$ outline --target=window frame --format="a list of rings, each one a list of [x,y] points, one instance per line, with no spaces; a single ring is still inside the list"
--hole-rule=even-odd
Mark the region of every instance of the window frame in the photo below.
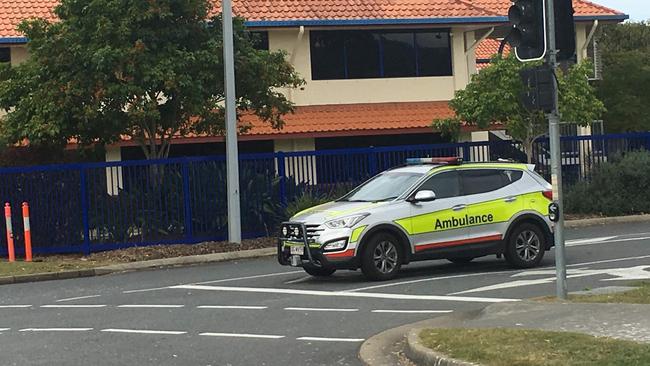
[[[416,29],[381,29],[359,30],[311,30],[309,38],[310,64],[312,81],[343,80],[387,79],[402,78],[441,77],[453,77],[454,73],[453,61],[452,38],[452,33],[450,28],[418,28]],[[377,37],[377,49],[378,75],[366,77],[350,77],[348,61],[348,35],[352,33],[363,33]],[[415,71],[414,75],[408,76],[386,76],[385,66],[384,62],[385,54],[384,39],[383,35],[401,33],[411,34],[414,50],[413,55],[413,67]],[[314,37],[328,33],[342,38],[342,46],[340,50],[343,69],[342,77],[338,78],[326,78],[316,77],[315,67],[314,46]],[[420,48],[418,44],[418,34],[427,34],[429,33],[433,35],[437,33],[446,34],[447,40],[447,51],[449,68],[448,73],[440,75],[422,75],[420,64]]]
[[[458,169],[459,175],[460,186],[461,196],[465,196],[464,197],[495,192],[504,188],[508,187],[522,179],[524,172],[518,169],[505,168],[493,167],[486,167],[482,168],[474,168]],[[463,174],[464,172],[477,171],[495,171],[500,173],[507,171],[521,172],[520,177],[498,188],[483,192],[468,194],[470,193],[465,192],[465,184]]]

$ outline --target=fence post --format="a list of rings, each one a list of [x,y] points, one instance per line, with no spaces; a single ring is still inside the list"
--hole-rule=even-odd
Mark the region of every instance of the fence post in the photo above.
[[[193,230],[192,215],[190,195],[189,168],[189,162],[183,162],[181,170],[182,172],[183,190],[184,212],[184,222],[186,239],[191,242],[193,238]]]
[[[280,201],[283,206],[286,206],[287,202],[286,191],[286,184],[285,153],[279,150],[276,154],[277,168],[279,179],[279,195]]]
[[[374,147],[370,147],[369,152],[368,158],[369,158],[368,164],[369,170],[369,175],[370,177],[374,176],[379,173],[378,172],[377,159],[377,152],[376,152]]]
[[[83,246],[83,254],[87,256],[91,254],[90,241],[90,235],[89,212],[88,194],[87,185],[87,171],[83,167],[80,171],[80,183],[81,205],[82,212],[83,230],[84,239]]]
[[[470,143],[468,142],[463,142],[462,149],[463,147],[463,161],[468,162],[471,160],[470,153]]]

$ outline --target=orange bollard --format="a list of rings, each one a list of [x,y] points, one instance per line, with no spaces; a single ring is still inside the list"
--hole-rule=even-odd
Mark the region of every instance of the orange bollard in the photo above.
[[[5,212],[6,226],[7,236],[8,252],[8,256],[9,262],[14,262],[15,260],[14,242],[13,237],[12,225],[11,212],[11,208],[10,203],[5,203]]]
[[[28,263],[32,261],[32,245],[31,240],[30,223],[29,210],[29,206],[27,202],[23,202],[22,207],[23,218],[24,226],[24,233],[25,255],[25,259]]]

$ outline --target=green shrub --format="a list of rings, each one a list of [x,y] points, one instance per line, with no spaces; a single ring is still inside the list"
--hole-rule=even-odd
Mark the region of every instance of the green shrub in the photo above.
[[[613,158],[608,162],[597,167],[593,170],[591,180],[578,183],[567,191],[566,202],[566,213],[581,214],[593,214],[609,216],[650,213],[650,153],[646,151],[637,151]]]

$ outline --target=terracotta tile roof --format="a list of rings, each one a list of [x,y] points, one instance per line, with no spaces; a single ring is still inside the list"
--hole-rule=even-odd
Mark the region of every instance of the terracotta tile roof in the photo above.
[[[573,0],[574,8],[576,12],[575,16],[592,16],[615,15],[622,15],[623,13],[587,0]],[[500,14],[507,14],[508,9],[511,5],[511,1],[497,0],[472,0],[472,4],[482,7],[491,9]]]
[[[383,130],[428,128],[434,119],[450,117],[454,115],[447,102],[398,102],[394,103],[348,104],[335,105],[298,106],[294,114],[289,114],[284,117],[285,125],[281,130],[275,130],[266,123],[261,122],[252,116],[242,118],[242,123],[252,124],[252,129],[246,134],[251,135],[276,135],[329,132]]]
[[[278,25],[292,25],[292,22],[305,21],[311,24],[334,22],[375,21],[400,23],[399,20],[424,23],[437,21],[447,23],[470,23],[474,21],[504,22],[510,0],[234,0],[234,10],[236,14],[247,19],[251,26]],[[0,0],[0,38],[22,37],[15,28],[22,19],[40,17],[52,20],[54,18],[51,10],[58,2],[57,0]],[[577,16],[611,16],[624,17],[623,13],[583,0],[574,0]],[[221,1],[214,0],[218,7]]]
[[[30,18],[42,18],[54,21],[55,17],[52,13],[52,9],[60,2],[57,0],[0,0],[0,37],[22,37],[22,35],[15,29],[22,20]]]
[[[488,60],[497,53],[501,43],[501,40],[487,38],[483,41],[476,47],[475,51],[477,62],[480,60]],[[508,54],[510,50],[510,47],[507,43],[504,49],[504,54]]]

